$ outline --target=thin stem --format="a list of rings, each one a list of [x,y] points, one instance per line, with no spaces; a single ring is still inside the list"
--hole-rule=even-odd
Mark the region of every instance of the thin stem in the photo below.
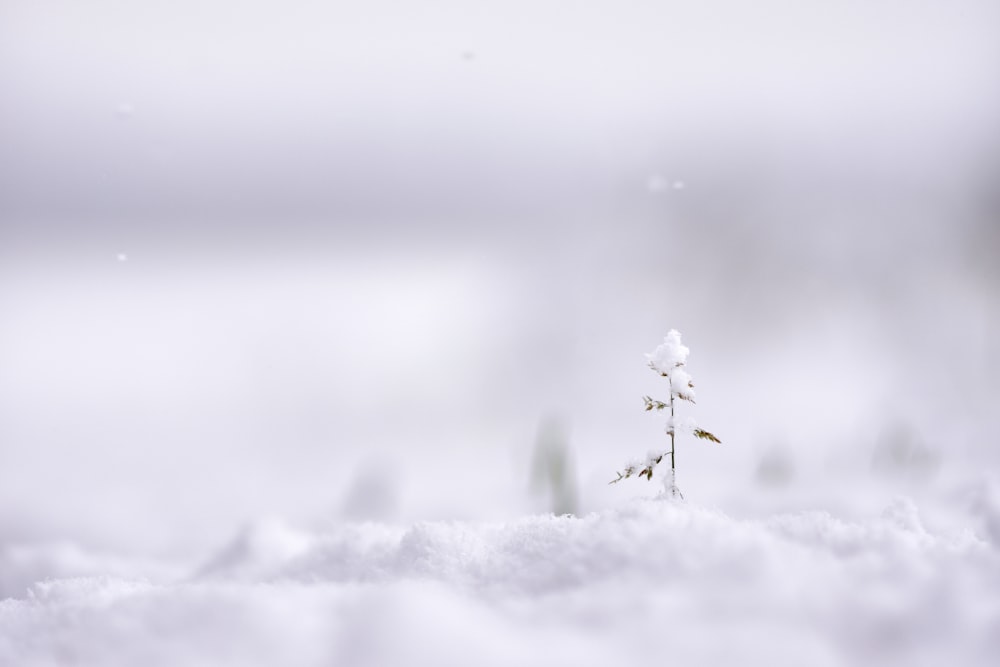
[[[674,450],[675,432],[676,428],[674,424],[674,396],[671,390],[670,399],[671,423],[670,435],[671,439],[671,467],[673,471],[675,468],[675,454]]]
[[[671,390],[670,399],[671,421],[670,435],[671,439],[671,462],[670,485],[670,492],[671,496],[683,498],[683,496],[676,484],[675,451],[675,439],[676,427],[674,423],[674,394]]]

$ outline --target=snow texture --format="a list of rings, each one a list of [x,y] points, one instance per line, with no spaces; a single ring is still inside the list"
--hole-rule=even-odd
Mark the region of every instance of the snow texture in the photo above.
[[[660,665],[666,652],[677,665],[993,665],[1000,646],[1000,546],[997,542],[995,488],[979,494],[973,511],[982,515],[987,532],[937,533],[927,528],[913,502],[900,498],[879,515],[851,523],[822,512],[777,515],[763,520],[741,520],[687,503],[650,499],[582,517],[531,516],[505,523],[420,523],[407,527],[362,522],[307,532],[272,518],[249,527],[206,563],[174,577],[167,570],[105,559],[106,571],[97,573],[97,559],[62,552],[53,578],[29,584],[0,602],[0,665],[26,667],[65,665],[135,666],[199,665]],[[8,548],[0,552],[1,572],[11,573],[25,556]]]
[[[677,330],[672,329],[653,353],[646,354],[650,367],[660,375],[668,378],[672,395],[687,400],[694,401],[695,397],[692,378],[684,368],[690,349],[681,343],[681,335]]]
[[[677,330],[671,329],[662,343],[653,352],[646,355],[651,367],[662,375],[670,375],[676,367],[685,364],[690,351],[681,341],[681,335]]]

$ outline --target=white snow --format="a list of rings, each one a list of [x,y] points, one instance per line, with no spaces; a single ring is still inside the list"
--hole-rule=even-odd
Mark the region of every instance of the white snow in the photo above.
[[[665,451],[661,449],[657,450],[649,450],[645,459],[643,463],[643,466],[654,465],[657,460],[669,454],[669,450]]]
[[[646,187],[649,192],[655,194],[659,194],[665,191],[669,185],[667,181],[661,174],[653,174],[647,178]],[[682,180],[676,180],[669,184],[674,190],[681,190],[685,189],[686,185]]]
[[[403,527],[376,523],[344,524],[321,530],[295,528],[272,518],[249,527],[205,564],[171,578],[136,576],[136,569],[108,560],[105,572],[72,577],[69,568],[0,602],[0,665],[30,667],[64,664],[114,666],[151,665],[660,665],[668,654],[672,663],[688,665],[993,665],[1000,643],[1000,544],[990,532],[930,530],[912,501],[901,499],[864,520],[846,521],[822,512],[775,515],[762,520],[741,520],[689,503],[650,499],[582,517],[531,516],[503,523],[429,522]],[[5,549],[2,564],[9,567],[11,551]],[[992,512],[986,499],[977,511]]]
[[[690,351],[681,341],[681,334],[676,330],[672,328],[662,342],[653,352],[646,355],[648,362],[653,369],[662,375],[670,376],[679,365],[685,364]]]
[[[684,398],[686,400],[695,400],[695,392],[693,388],[693,381],[690,375],[685,371],[683,367],[675,367],[669,374],[669,378],[671,390],[674,395]]]
[[[693,416],[675,416],[666,420],[665,431],[668,435],[672,430],[680,435],[680,433],[691,434],[698,426],[698,422]]]

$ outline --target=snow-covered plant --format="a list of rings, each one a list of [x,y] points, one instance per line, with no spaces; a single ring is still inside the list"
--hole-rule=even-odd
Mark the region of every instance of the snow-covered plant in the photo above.
[[[721,444],[721,440],[711,433],[701,428],[691,419],[680,421],[675,416],[675,399],[695,403],[694,383],[684,367],[690,350],[681,343],[681,334],[676,330],[671,330],[654,352],[646,355],[649,367],[659,375],[667,379],[670,387],[669,401],[665,402],[644,395],[643,399],[646,411],[663,411],[669,409],[670,415],[666,425],[666,432],[670,439],[670,451],[655,450],[649,453],[644,461],[630,461],[611,483],[634,476],[652,479],[653,468],[669,454],[670,462],[670,475],[664,479],[665,490],[673,497],[684,498],[676,484],[675,447],[675,438],[678,431],[687,432],[700,439]]]

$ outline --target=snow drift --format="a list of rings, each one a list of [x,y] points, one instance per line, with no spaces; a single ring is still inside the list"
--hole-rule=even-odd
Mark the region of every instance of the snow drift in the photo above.
[[[854,523],[823,513],[786,514],[749,522],[685,503],[640,500],[624,508],[580,517],[537,516],[506,523],[419,523],[406,528],[372,523],[337,526],[323,531],[298,530],[272,518],[249,527],[212,558],[182,577],[167,577],[165,566],[143,578],[132,576],[141,566],[106,561],[119,571],[38,581],[16,597],[0,601],[0,665],[430,665],[654,665],[668,661],[688,665],[988,665],[1000,649],[1000,554],[990,533],[928,531],[913,503],[901,498],[878,516]]]

